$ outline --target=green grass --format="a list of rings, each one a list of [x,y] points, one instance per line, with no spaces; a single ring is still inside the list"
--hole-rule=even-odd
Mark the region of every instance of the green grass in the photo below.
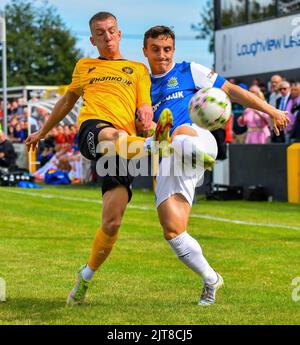
[[[126,212],[118,241],[109,259],[95,276],[85,305],[75,308],[65,307],[65,299],[75,280],[77,268],[86,261],[95,232],[100,222],[101,208],[99,187],[72,186],[68,187],[48,187],[41,190],[25,190],[13,188],[1,188],[0,260],[0,274],[7,282],[7,303],[0,303],[0,324],[205,324],[300,324],[300,302],[292,301],[292,280],[300,274],[300,206],[285,203],[225,202],[201,201],[193,207],[192,214],[210,216],[266,224],[275,224],[295,227],[299,229],[291,229],[237,224],[213,220],[190,217],[189,233],[198,239],[208,260],[224,277],[225,287],[217,294],[217,304],[204,309],[196,305],[202,286],[197,276],[178,261],[163,238],[155,210],[153,193],[136,190],[131,204],[148,209],[129,208]]]

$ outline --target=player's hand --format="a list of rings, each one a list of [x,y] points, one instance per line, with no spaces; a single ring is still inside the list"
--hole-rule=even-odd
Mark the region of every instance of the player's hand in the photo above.
[[[42,132],[41,130],[40,130],[36,132],[27,137],[27,139],[25,141],[26,147],[27,145],[27,150],[30,151],[30,149],[35,150],[40,140],[44,138],[45,136]]]
[[[147,138],[148,137],[153,135],[156,127],[156,123],[152,121],[151,120],[150,128],[147,130],[142,129],[144,128],[144,126],[143,124],[138,118],[135,123],[136,127],[136,131],[137,135],[141,135]]]
[[[142,124],[142,131],[147,131],[151,128],[151,124],[153,117],[153,111],[151,106],[147,104],[142,104],[137,110],[138,121],[139,120],[140,120]]]
[[[290,119],[285,115],[289,112],[285,111],[282,111],[278,110],[277,111],[274,115],[275,115],[272,119],[273,124],[273,128],[276,135],[279,136],[281,131],[287,127],[288,123],[290,123]]]

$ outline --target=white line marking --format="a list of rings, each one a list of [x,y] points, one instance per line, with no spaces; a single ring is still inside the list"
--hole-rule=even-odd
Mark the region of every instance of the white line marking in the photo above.
[[[300,231],[300,227],[294,226],[275,224],[267,224],[251,222],[224,218],[211,216],[207,215],[191,214],[190,217],[195,218],[205,219],[215,221],[224,222],[242,225],[255,226],[286,229],[292,230],[296,230]],[[14,190],[9,190],[1,187],[1,191],[23,195],[28,195],[48,199],[56,199],[69,201],[80,202],[85,202],[89,203],[102,204],[102,200],[83,198],[71,197],[63,196],[59,196],[54,194],[38,193],[26,191]],[[156,211],[155,207],[151,208],[151,207],[132,205],[129,204],[126,208],[133,209],[149,211]]]

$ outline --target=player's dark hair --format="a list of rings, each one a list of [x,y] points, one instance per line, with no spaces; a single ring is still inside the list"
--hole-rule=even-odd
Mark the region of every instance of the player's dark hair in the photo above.
[[[92,25],[94,21],[103,21],[107,19],[112,17],[113,18],[116,20],[118,19],[111,13],[109,12],[98,12],[90,19],[89,24],[91,32],[92,32]]]
[[[144,39],[143,43],[145,49],[147,45],[147,40],[150,38],[157,38],[160,36],[162,36],[167,39],[168,38],[172,38],[173,40],[174,46],[175,48],[175,34],[173,30],[169,27],[160,25],[159,26],[155,26],[146,31],[144,35]]]

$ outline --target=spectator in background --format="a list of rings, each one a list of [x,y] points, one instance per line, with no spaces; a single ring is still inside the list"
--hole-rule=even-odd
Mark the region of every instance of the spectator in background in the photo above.
[[[251,86],[255,86],[253,85],[259,86],[260,82],[261,81],[257,78],[253,80],[251,84]]]
[[[288,125],[285,130],[286,142],[290,142],[289,137],[290,137],[290,133],[294,125],[295,120],[298,106],[300,107],[300,83],[298,82],[294,82],[291,86],[290,99],[289,99],[286,107],[286,111],[288,111],[287,117],[288,116],[290,120],[290,122]]]
[[[280,110],[285,111],[287,106],[287,104],[291,97],[291,87],[289,82],[287,81],[283,81],[279,84],[280,98],[277,99],[276,104],[276,108]]]
[[[271,78],[271,93],[269,97],[268,103],[273,106],[276,107],[276,103],[277,99],[281,97],[279,90],[279,85],[282,81],[282,77],[279,75],[273,75]]]
[[[265,144],[268,142],[270,135],[270,131],[268,127],[268,118],[270,117],[262,112],[250,108],[246,108],[242,116],[238,118],[238,122],[239,126],[247,126],[248,128],[245,143],[248,144]],[[265,101],[265,98],[259,87],[256,84],[250,87],[249,91],[253,93],[260,98]]]
[[[1,131],[0,132],[0,167],[5,168],[11,169],[14,168],[17,155],[16,154],[13,146],[11,142],[6,138],[5,134]]]
[[[24,115],[23,114],[24,109],[25,105],[25,100],[22,96],[21,98],[18,98],[17,101],[17,105],[16,114],[20,116]]]
[[[280,95],[280,96],[276,101],[276,108],[280,110],[284,111],[287,109],[287,105],[291,97],[291,90],[290,83],[287,81],[282,81],[281,83],[280,81],[278,88]],[[272,131],[271,141],[274,143],[285,143],[286,139],[285,138],[285,133],[284,131],[280,131],[280,135],[278,136],[275,135],[274,131]]]
[[[64,129],[62,125],[58,125],[57,128],[57,133],[55,139],[55,145],[61,145],[66,143],[64,132]]]
[[[14,135],[14,128],[11,124],[9,127],[8,125],[8,140],[11,142],[13,142],[15,138]]]
[[[39,125],[37,119],[36,121],[35,117],[31,116],[30,119],[30,126],[31,132],[34,132],[38,130],[39,129]],[[23,114],[24,122],[29,122],[29,111],[28,107],[25,107],[23,110]]]
[[[291,110],[292,115],[294,116],[294,122],[292,127],[289,133],[289,142],[292,143],[296,142],[300,142],[300,82],[296,82],[292,87],[291,93],[293,100],[293,104]]]
[[[258,83],[260,84],[258,85],[265,98],[266,99],[267,99],[268,93],[267,87],[266,84],[265,84],[261,82],[262,83]]]
[[[23,143],[25,139],[25,133],[23,129],[21,127],[20,123],[17,123],[15,127],[14,134],[14,142],[21,143]]]

